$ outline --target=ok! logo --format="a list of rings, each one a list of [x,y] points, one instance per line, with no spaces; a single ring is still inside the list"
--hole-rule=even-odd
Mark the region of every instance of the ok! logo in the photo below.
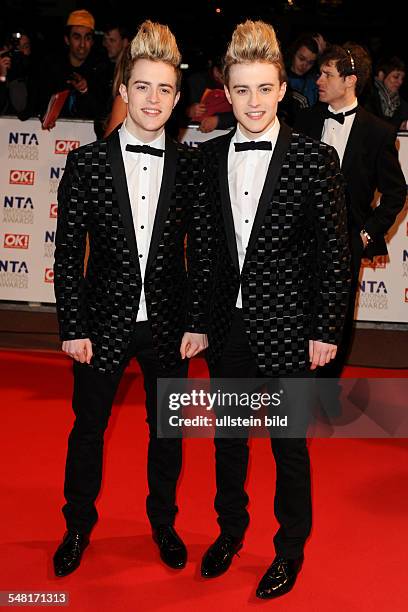
[[[54,281],[54,273],[53,268],[46,268],[44,274],[44,282],[49,283],[53,283]]]
[[[9,177],[9,184],[18,185],[33,185],[35,177],[35,172],[31,170],[25,170],[11,169]]]
[[[50,206],[50,212],[49,214],[50,218],[57,218],[58,206],[58,204],[56,203],[51,203]]]
[[[67,154],[80,146],[80,141],[76,140],[56,140],[55,143],[55,154]]]
[[[4,239],[4,248],[28,249],[29,245],[29,235],[21,234],[16,234],[6,233]]]

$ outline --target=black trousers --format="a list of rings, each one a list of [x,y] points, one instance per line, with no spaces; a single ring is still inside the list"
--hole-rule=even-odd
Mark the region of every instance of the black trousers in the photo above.
[[[306,438],[271,438],[272,451],[276,465],[276,486],[274,502],[274,512],[279,524],[279,528],[274,538],[276,552],[288,559],[299,557],[302,553],[305,542],[310,532],[312,515],[311,500],[310,464]],[[215,442],[217,490],[215,500],[215,506],[221,531],[236,537],[242,537],[249,523],[249,515],[247,510],[248,498],[245,489],[249,452],[247,438],[228,439],[215,437]],[[248,342],[241,311],[236,308],[230,334],[221,358],[210,370],[211,378],[253,378],[262,377]],[[308,376],[308,372],[299,372],[299,377]]]
[[[66,464],[64,492],[66,500],[63,510],[68,529],[75,528],[82,532],[90,532],[98,517],[94,503],[100,491],[102,475],[104,435],[109,419],[115,395],[124,371],[131,357],[136,357],[143,372],[146,397],[147,422],[149,426],[149,435],[147,470],[149,492],[146,503],[147,514],[153,528],[163,524],[173,524],[178,509],[175,502],[176,487],[182,464],[182,454],[181,439],[171,439],[157,438],[157,392],[156,385],[158,376],[163,375],[159,370],[156,354],[152,344],[150,326],[148,322],[136,323],[136,329],[125,360],[118,371],[113,374],[104,374],[85,364],[74,362],[74,377],[73,408],[76,418],[69,438]],[[187,377],[188,364],[186,360],[176,371],[165,373],[169,377]]]

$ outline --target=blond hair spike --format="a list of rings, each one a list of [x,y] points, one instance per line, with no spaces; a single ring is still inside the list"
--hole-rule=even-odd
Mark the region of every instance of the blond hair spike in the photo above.
[[[226,83],[228,83],[229,70],[232,65],[253,62],[264,62],[276,64],[279,69],[282,81],[286,79],[282,56],[278,40],[273,26],[265,22],[258,20],[259,21],[246,20],[235,28],[224,59],[224,78]]]
[[[162,61],[178,68],[181,62],[181,55],[178,48],[175,37],[167,25],[156,23],[146,19],[141,25],[136,35],[131,42],[130,55],[132,60],[139,59],[149,59],[155,61]]]

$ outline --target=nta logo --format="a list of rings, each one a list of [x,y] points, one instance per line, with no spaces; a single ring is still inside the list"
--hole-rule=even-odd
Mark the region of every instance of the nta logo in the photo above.
[[[20,274],[28,274],[28,268],[26,262],[22,261],[6,260],[0,260],[0,272],[8,272]]]
[[[38,139],[36,133],[10,132],[9,135],[9,144],[26,145],[30,146],[33,145],[39,145]]]
[[[50,212],[49,214],[50,218],[57,218],[58,204],[56,203],[51,203],[50,208]]]
[[[50,167],[50,180],[54,179],[58,179],[59,180],[62,175],[62,174],[64,171],[64,167]]]
[[[383,281],[369,280],[362,280],[360,283],[360,290],[362,293],[381,294],[387,294],[388,292],[385,284]]]
[[[9,209],[19,209],[23,210],[30,209],[35,209],[31,198],[29,196],[28,198],[20,196],[5,196],[4,201],[4,208]]]
[[[45,231],[45,235],[44,239],[45,243],[55,243],[55,236],[56,232],[54,231],[47,231],[49,230]]]

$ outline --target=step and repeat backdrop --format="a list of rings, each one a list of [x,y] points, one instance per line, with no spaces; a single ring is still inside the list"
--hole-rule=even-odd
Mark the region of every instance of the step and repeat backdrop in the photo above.
[[[23,122],[13,118],[0,118],[0,300],[38,302],[54,302],[53,277],[53,263],[57,213],[57,188],[63,173],[68,152],[95,139],[93,124],[89,122],[59,120],[56,127],[51,131],[42,130],[39,120],[30,120]]]
[[[53,287],[53,261],[57,214],[57,192],[59,181],[63,173],[68,152],[95,139],[92,122],[82,121],[60,120],[52,131],[43,131],[38,120],[21,121],[3,116],[0,120],[0,300],[49,303],[55,303]],[[360,289],[356,305],[355,318],[362,321],[408,322],[408,221],[406,205],[388,235],[389,257],[377,258],[372,262],[365,260],[362,267]],[[190,144],[196,145],[206,139],[220,135],[221,130],[204,135],[193,126],[183,132],[181,140]],[[401,163],[408,184],[408,133],[401,133],[397,139]]]

